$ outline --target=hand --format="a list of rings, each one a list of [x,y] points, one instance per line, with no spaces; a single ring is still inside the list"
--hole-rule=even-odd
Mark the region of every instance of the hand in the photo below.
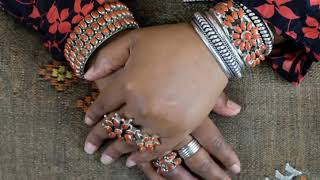
[[[142,126],[144,132],[151,134],[157,134],[161,136],[162,146],[153,153],[133,153],[128,160],[128,165],[141,164],[163,155],[167,151],[185,145],[188,135],[196,130],[204,122],[226,84],[227,79],[194,31],[191,26],[184,24],[149,28],[129,33],[114,41],[104,49],[100,50],[95,61],[88,71],[85,77],[90,80],[98,79],[113,71],[105,71],[112,66],[125,67],[111,75],[109,84],[90,108],[86,116],[86,122],[93,124],[99,121],[103,115],[119,108],[128,116],[135,118],[135,124]],[[208,179],[215,177],[227,177],[223,170],[213,161],[203,148],[198,154],[199,158],[190,158],[189,168],[201,176]],[[240,171],[240,164],[238,158],[228,145],[223,144],[223,148],[228,146],[227,157],[217,154],[217,150],[210,152],[210,144],[202,142],[201,138],[197,138],[204,148],[217,157],[231,171],[235,164]],[[86,145],[93,147],[92,153],[101,145],[106,136],[99,122],[88,137]],[[217,130],[211,129],[213,133],[202,137],[211,139],[218,136],[219,142],[223,139]],[[201,162],[207,162],[207,171],[203,172],[199,169]],[[129,148],[121,148],[123,153],[131,152],[135,149]],[[121,51],[114,49],[121,47]],[[229,161],[222,161],[223,157]],[[213,125],[205,127],[216,127]],[[114,142],[117,144],[122,142]]]

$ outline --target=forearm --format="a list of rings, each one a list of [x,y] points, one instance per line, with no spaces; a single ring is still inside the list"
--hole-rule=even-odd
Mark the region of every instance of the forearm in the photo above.
[[[32,1],[28,2],[7,0],[1,0],[0,6],[2,10],[13,16],[17,21],[23,24],[27,27],[32,29],[38,32],[45,47],[48,48],[51,53],[56,60],[63,60],[64,56],[63,52],[66,41],[70,32],[72,32],[75,26],[82,20],[84,16],[88,14],[99,6],[106,1],[98,0],[93,1],[89,0],[61,1]]]

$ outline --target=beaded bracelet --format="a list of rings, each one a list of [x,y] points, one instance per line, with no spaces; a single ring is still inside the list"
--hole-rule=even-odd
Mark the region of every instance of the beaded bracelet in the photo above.
[[[254,67],[259,64],[261,61],[265,60],[265,55],[267,55],[271,52],[272,48],[272,33],[268,27],[266,23],[262,23],[263,21],[258,17],[251,13],[251,11],[243,5],[238,5],[229,0],[227,3],[219,3],[212,9],[210,9],[209,13],[220,25],[227,36],[229,40],[234,46],[237,50],[239,54],[245,61],[250,67]],[[242,7],[246,8],[248,16]],[[268,46],[265,44],[268,43]],[[250,15],[250,19],[248,15]]]
[[[106,3],[95,11],[93,11],[82,19],[79,24],[75,27],[73,32],[69,36],[65,45],[64,53],[65,57],[69,62],[71,66],[74,70],[77,76],[83,78],[84,76],[86,63],[95,50],[103,43],[119,32],[120,32],[126,29],[134,29],[138,28],[138,24],[136,23],[132,14],[129,10],[123,3],[119,2],[113,2],[109,3]]]

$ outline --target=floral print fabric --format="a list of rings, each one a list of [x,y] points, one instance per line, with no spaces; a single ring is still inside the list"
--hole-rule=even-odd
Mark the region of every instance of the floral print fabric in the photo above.
[[[320,60],[320,0],[237,0],[256,12],[259,15],[272,24],[277,34],[288,37],[293,42],[286,42],[276,46],[272,54],[269,58],[274,69],[283,77],[294,84],[299,84],[313,63]],[[67,1],[45,0],[0,0],[0,8],[13,16],[19,21],[31,28],[41,33],[41,38],[44,44],[57,60],[63,60],[63,49],[65,41],[69,34],[81,19],[91,11],[106,1],[104,0],[71,0]]]
[[[49,49],[55,59],[60,60],[64,60],[63,51],[64,45],[69,34],[82,18],[89,13],[94,9],[105,2],[105,0],[58,0],[60,1],[54,0],[0,0],[0,8],[4,10],[8,13],[16,18],[20,22],[33,29],[41,33],[41,38],[45,47]]]

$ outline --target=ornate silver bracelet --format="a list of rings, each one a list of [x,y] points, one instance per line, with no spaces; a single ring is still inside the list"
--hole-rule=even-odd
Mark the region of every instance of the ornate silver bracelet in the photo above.
[[[228,77],[234,77],[241,78],[242,76],[241,72],[242,68],[238,63],[241,59],[238,54],[233,51],[228,42],[224,39],[223,34],[217,25],[213,22],[214,23],[209,23],[209,21],[205,16],[198,12],[196,13],[195,13],[193,18],[192,23],[196,31],[199,35],[219,64],[227,76]]]

